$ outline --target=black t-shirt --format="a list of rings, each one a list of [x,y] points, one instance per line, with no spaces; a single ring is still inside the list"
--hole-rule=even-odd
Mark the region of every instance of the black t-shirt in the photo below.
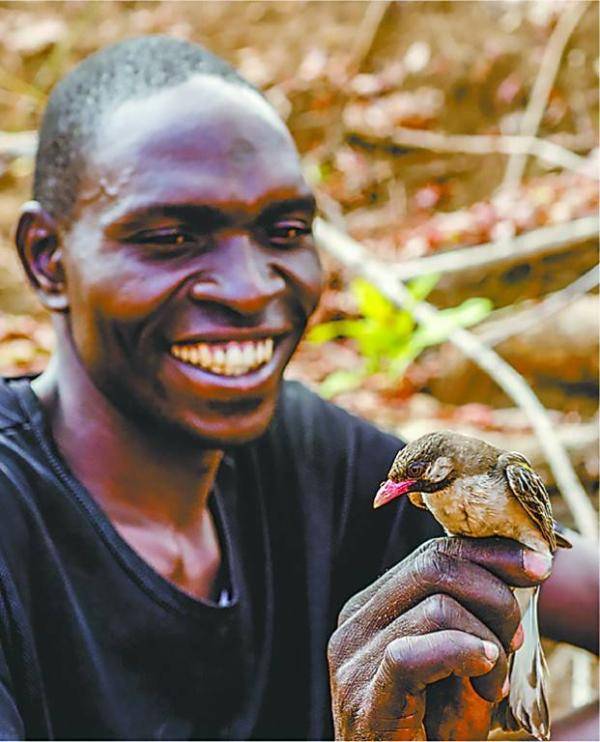
[[[284,383],[273,424],[259,440],[226,453],[211,500],[224,555],[223,583],[229,586],[229,600],[213,603],[192,598],[155,572],[119,535],[97,503],[69,471],[52,440],[40,406],[27,380],[0,382],[0,738],[131,739],[317,739],[333,736],[325,649],[343,602],[440,530],[430,515],[403,502],[373,512],[371,501],[401,442],[326,402],[296,383]]]

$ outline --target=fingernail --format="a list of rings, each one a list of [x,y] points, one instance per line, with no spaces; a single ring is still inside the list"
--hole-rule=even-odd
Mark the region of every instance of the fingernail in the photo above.
[[[488,641],[484,641],[482,642],[484,650],[484,653],[487,659],[491,662],[495,662],[498,658],[499,654],[499,650],[497,646],[493,643]]]
[[[521,623],[519,625],[511,641],[509,649],[514,652],[522,646],[524,639],[524,631]]]
[[[528,574],[537,579],[546,578],[549,574],[552,567],[552,556],[531,550],[523,551],[523,564],[524,568]]]
[[[504,682],[501,690],[501,694],[502,698],[506,697],[508,695],[510,688],[510,683],[508,675],[507,676]]]

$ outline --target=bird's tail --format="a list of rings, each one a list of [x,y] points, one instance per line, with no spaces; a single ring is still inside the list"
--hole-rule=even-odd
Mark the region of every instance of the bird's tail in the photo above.
[[[497,720],[506,730],[524,729],[539,740],[550,740],[550,722],[546,689],[547,668],[540,640],[538,624],[538,605],[539,587],[532,589],[518,589],[515,594],[521,606],[523,618],[524,641],[522,646],[510,657],[509,664],[510,692],[508,697],[498,710]],[[523,601],[530,597],[528,604],[524,609]]]

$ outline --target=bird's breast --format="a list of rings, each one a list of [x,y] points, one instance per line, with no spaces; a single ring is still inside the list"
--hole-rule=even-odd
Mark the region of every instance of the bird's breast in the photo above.
[[[539,548],[541,535],[536,525],[510,490],[503,477],[486,474],[457,479],[452,485],[443,491],[432,493],[423,493],[423,499],[428,508],[449,535],[459,535],[475,537],[501,536],[515,539],[534,548]],[[542,538],[540,543],[545,544]]]

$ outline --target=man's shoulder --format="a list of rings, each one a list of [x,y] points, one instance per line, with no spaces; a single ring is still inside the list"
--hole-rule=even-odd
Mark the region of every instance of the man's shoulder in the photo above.
[[[0,435],[13,428],[28,427],[28,417],[21,401],[22,397],[30,387],[30,381],[29,377],[9,378],[0,377]]]
[[[36,424],[28,410],[33,403],[33,394],[27,377],[17,379],[0,379],[0,529],[10,521],[9,513],[16,508],[22,510],[23,504],[31,500],[35,493],[35,482],[39,477],[42,470],[46,468],[39,441],[40,434],[35,431]]]
[[[391,437],[389,433],[384,432],[372,423],[347,411],[335,404],[323,398],[300,382],[296,381],[286,381],[283,383],[278,410],[278,417],[290,424],[306,423],[316,434],[322,433],[324,425],[326,432],[333,428],[370,430],[386,437]]]
[[[400,440],[394,435],[322,398],[302,384],[295,381],[285,381],[283,386],[275,424],[283,427],[288,435],[293,438],[294,443],[306,448],[316,448],[320,452],[338,450],[348,452],[348,447],[362,442],[366,445],[374,446],[378,445],[395,452],[402,445]]]
[[[355,487],[370,492],[385,476],[402,442],[395,436],[385,432],[368,422],[323,399],[300,383],[290,381],[283,384],[276,414],[267,434],[259,445],[262,459],[272,466],[285,472],[288,482],[291,476],[303,482],[311,481],[323,491],[330,486],[337,495]]]

